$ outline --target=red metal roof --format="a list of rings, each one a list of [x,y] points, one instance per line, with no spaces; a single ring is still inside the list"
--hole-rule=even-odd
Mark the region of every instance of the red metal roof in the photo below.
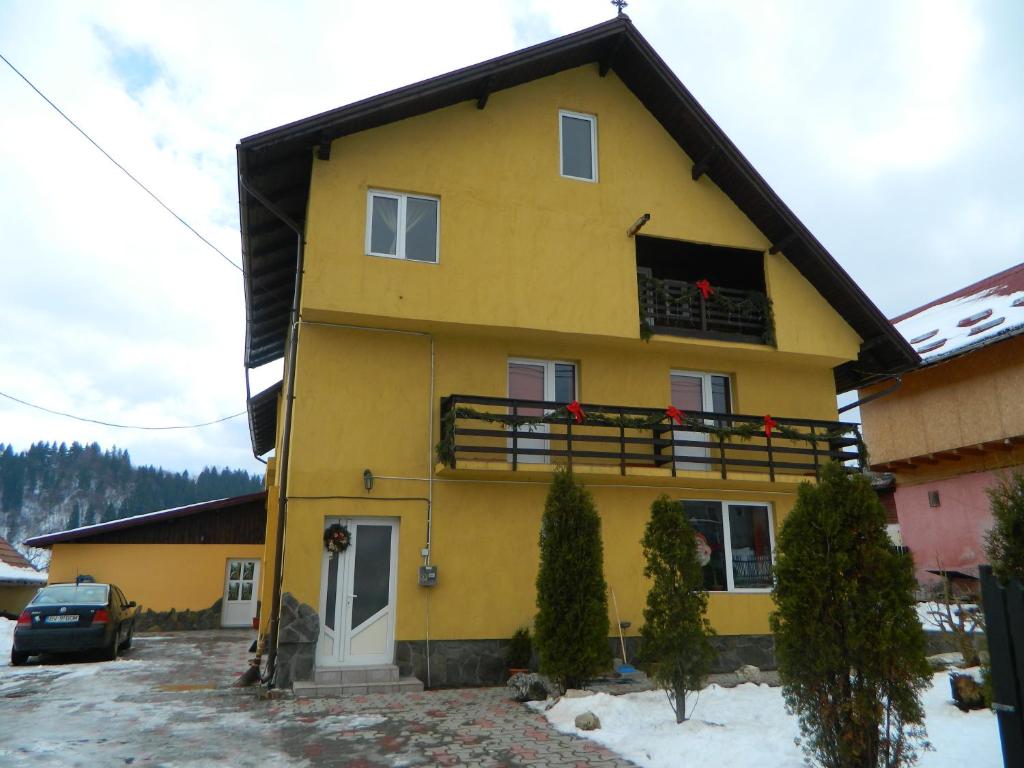
[[[956,299],[965,298],[983,292],[987,295],[1007,295],[1024,291],[1024,262],[992,275],[947,295],[936,299],[926,304],[911,310],[891,319],[894,325],[908,318],[940,304],[944,304]]]
[[[0,537],[0,561],[19,568],[34,568],[30,562],[7,541]]]

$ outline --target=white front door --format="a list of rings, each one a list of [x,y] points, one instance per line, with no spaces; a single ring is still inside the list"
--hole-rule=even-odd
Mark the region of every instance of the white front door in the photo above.
[[[222,627],[251,627],[257,611],[259,576],[259,559],[228,559],[226,569],[226,575],[222,611]]]
[[[324,547],[320,601],[321,633],[317,649],[318,666],[354,666],[392,663],[394,654],[394,636],[398,542],[398,521],[386,518],[326,518],[325,528],[338,523],[349,530],[350,546],[343,552],[328,552]]]

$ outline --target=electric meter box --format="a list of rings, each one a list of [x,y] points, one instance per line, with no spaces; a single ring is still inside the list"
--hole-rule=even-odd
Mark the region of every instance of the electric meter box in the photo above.
[[[418,582],[420,586],[430,587],[437,585],[437,566],[429,565],[431,566],[421,566],[419,569],[419,577]]]

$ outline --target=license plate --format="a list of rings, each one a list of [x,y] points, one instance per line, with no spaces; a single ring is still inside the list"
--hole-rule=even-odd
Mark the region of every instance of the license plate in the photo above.
[[[76,615],[53,615],[45,617],[44,622],[48,624],[54,624],[73,623],[78,622],[80,616]]]

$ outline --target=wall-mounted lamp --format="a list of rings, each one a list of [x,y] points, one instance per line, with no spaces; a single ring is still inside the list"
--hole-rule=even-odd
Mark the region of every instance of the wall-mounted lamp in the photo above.
[[[645,213],[640,217],[631,225],[627,231],[627,237],[634,237],[645,224],[651,219],[651,213]]]
[[[367,468],[363,472],[363,482],[365,490],[369,492],[373,489],[374,483],[374,476],[371,470]]]

